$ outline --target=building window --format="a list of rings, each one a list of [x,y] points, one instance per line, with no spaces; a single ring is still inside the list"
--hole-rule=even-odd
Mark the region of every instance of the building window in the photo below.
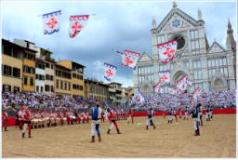
[[[12,56],[12,47],[8,45],[6,46],[4,46],[3,49],[3,53],[7,55]]]
[[[48,92],[50,91],[50,89],[49,85],[45,85],[45,91]]]
[[[8,85],[3,84],[3,88],[2,86],[3,92],[11,92],[11,87],[12,86]]]
[[[11,67],[7,65],[3,65],[3,73],[4,75],[8,75],[11,76],[12,74],[12,68]]]
[[[54,92],[54,89],[52,85],[51,88],[51,92]]]
[[[59,80],[56,80],[56,88],[59,88]]]
[[[43,92],[43,86],[41,86],[41,92]]]
[[[60,88],[63,89],[63,81],[61,81],[61,83]]]
[[[39,86],[36,86],[36,91],[39,92]]]
[[[46,63],[46,68],[50,68],[49,65],[49,63]]]
[[[20,78],[20,69],[16,68],[13,68],[13,76],[19,78]]]
[[[28,78],[26,77],[24,77],[24,85],[27,85],[28,83]]]
[[[30,85],[33,86],[34,85],[34,81],[33,78],[30,78]]]
[[[15,92],[19,92],[20,90],[20,88],[15,86],[14,87],[13,91]]]
[[[64,85],[65,88],[63,89],[67,90],[67,82],[65,82],[65,87]]]
[[[224,57],[223,60],[223,65],[226,65],[226,57]]]

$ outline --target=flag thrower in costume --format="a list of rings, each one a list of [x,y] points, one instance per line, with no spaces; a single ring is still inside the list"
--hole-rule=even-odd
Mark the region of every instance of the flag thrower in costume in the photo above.
[[[53,12],[50,13],[47,13],[42,15],[43,20],[44,34],[52,34],[59,31],[60,29],[60,23],[59,18],[61,14],[61,10]]]
[[[111,80],[116,74],[117,67],[111,64],[105,63],[104,64],[104,78],[109,81],[111,81]]]
[[[77,34],[85,27],[87,22],[88,22],[89,16],[90,15],[73,15],[69,17],[70,23],[70,29],[69,34],[70,38],[72,38],[76,37]]]
[[[158,49],[160,62],[164,63],[165,64],[166,64],[170,62],[174,59],[177,48],[177,42],[176,40],[173,40],[163,43],[157,45]]]
[[[129,50],[124,50],[123,54],[121,54],[122,58],[122,63],[123,65],[131,68],[135,68],[138,60],[140,58],[141,54],[137,52]]]

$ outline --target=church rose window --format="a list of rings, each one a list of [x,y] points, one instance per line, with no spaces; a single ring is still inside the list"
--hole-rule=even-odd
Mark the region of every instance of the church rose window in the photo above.
[[[175,36],[173,39],[177,41],[177,48],[178,50],[183,48],[185,44],[185,39],[181,36]]]

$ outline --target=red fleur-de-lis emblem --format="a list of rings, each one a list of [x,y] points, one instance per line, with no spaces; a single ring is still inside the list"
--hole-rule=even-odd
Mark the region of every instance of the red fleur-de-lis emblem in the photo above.
[[[58,23],[57,19],[54,17],[50,18],[50,19],[47,23],[47,24],[51,29],[55,28],[55,27]]]
[[[82,25],[80,23],[76,22],[71,26],[73,27],[71,27],[74,32],[76,31],[80,31],[82,29]]]
[[[170,48],[165,48],[167,49],[163,52],[163,56],[164,55],[170,58],[174,55],[175,51],[174,49]]]
[[[166,75],[164,75],[160,77],[161,81],[163,82],[169,79],[168,78]]]
[[[129,65],[133,63],[133,59],[132,61],[130,57],[125,57],[124,61],[125,63],[125,65]]]
[[[110,69],[109,68],[106,72],[107,77],[111,77],[113,74],[112,70]]]

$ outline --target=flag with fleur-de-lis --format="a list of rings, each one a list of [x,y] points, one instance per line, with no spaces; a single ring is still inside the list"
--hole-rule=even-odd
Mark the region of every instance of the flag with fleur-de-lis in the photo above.
[[[173,40],[163,43],[157,45],[159,54],[159,58],[160,62],[164,63],[165,64],[169,63],[170,62],[174,59],[177,48],[177,42],[176,40]]]
[[[116,74],[117,67],[111,64],[105,63],[104,64],[104,77],[107,81],[111,81],[112,79],[112,77],[113,79]]]
[[[60,29],[60,23],[59,18],[61,14],[61,10],[57,11],[48,13],[42,15],[43,21],[43,25],[44,29],[43,33],[46,34],[52,34],[59,31]]]
[[[159,74],[160,82],[161,84],[170,83],[170,71],[168,70],[164,71],[160,71]]]
[[[69,31],[70,29],[69,34],[70,38],[72,38],[76,37],[77,34],[85,27],[87,22],[89,18],[89,15],[73,15],[69,17],[70,23],[70,27]]]
[[[122,56],[122,63],[123,65],[131,68],[135,68],[138,60],[141,56],[141,54],[137,52],[129,50],[124,50],[123,54],[121,54]]]

